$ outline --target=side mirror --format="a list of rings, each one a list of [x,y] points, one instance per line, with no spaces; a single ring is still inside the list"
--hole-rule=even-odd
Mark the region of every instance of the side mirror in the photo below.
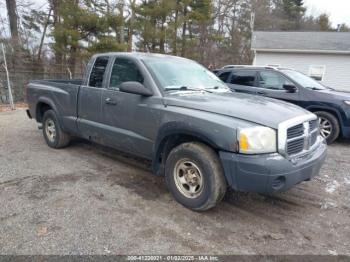
[[[122,92],[128,93],[135,94],[143,96],[152,96],[153,94],[153,92],[145,87],[144,85],[138,82],[130,81],[128,82],[124,82],[120,85],[119,90]]]
[[[295,93],[297,90],[296,86],[292,85],[285,84],[284,86],[283,84],[283,88],[288,92],[286,93]]]

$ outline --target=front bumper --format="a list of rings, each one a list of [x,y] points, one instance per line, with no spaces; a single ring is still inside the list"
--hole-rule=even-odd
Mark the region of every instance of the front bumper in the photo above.
[[[234,190],[239,191],[254,192],[268,194],[285,191],[297,184],[304,181],[308,181],[319,173],[321,167],[325,161],[327,148],[325,143],[321,143],[318,147],[308,154],[305,158],[294,161],[289,160],[279,154],[253,155],[245,155],[226,152],[220,152],[220,157],[224,170],[226,178],[229,184]]]

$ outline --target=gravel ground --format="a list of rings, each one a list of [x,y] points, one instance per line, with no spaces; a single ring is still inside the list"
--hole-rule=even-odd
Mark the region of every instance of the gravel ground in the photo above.
[[[302,183],[288,192],[271,197],[243,193],[229,194],[223,202],[214,209],[205,213],[198,213],[185,209],[174,201],[164,185],[163,178],[152,176],[147,162],[125,156],[113,150],[104,148],[82,141],[76,141],[68,148],[61,150],[54,150],[47,147],[35,122],[26,118],[24,109],[0,114],[0,254],[196,254],[350,254],[350,141],[340,141],[329,147],[329,156],[320,176],[308,183]]]

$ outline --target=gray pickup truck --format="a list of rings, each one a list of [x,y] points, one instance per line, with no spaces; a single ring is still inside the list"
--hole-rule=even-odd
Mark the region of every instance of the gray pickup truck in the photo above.
[[[288,103],[272,99],[231,92],[214,74],[195,62],[184,58],[154,54],[132,53],[109,53],[96,55],[89,61],[84,80],[51,80],[33,81],[27,86],[28,116],[42,124],[44,137],[48,145],[53,148],[63,148],[69,144],[71,136],[81,137],[118,150],[151,160],[154,174],[164,176],[168,187],[175,199],[187,208],[199,211],[207,210],[215,206],[223,197],[228,187],[238,191],[247,191],[268,194],[284,191],[301,182],[309,180],[318,174],[326,156],[326,145],[319,133],[318,121],[315,115],[301,108]]]

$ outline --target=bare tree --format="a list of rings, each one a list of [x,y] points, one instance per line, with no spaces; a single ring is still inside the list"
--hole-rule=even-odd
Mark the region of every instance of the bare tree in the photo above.
[[[9,22],[11,35],[14,44],[18,44],[19,42],[18,24],[18,20],[17,9],[16,0],[6,0],[6,4]]]

